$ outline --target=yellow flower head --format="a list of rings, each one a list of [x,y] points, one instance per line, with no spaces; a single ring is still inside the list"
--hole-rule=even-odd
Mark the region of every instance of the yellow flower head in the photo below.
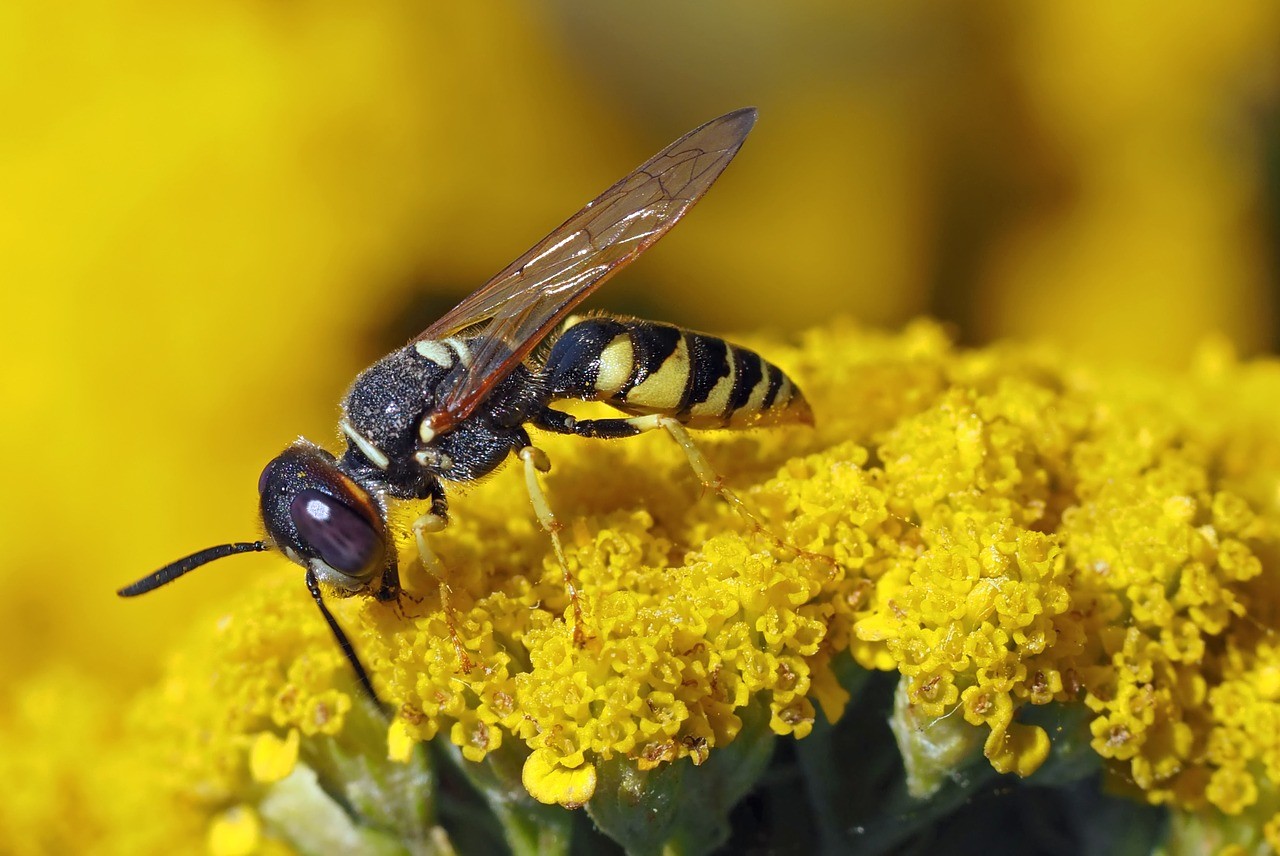
[[[1277,551],[1280,528],[1280,369],[1223,362],[1179,377],[1088,370],[1030,348],[957,351],[934,325],[921,323],[892,338],[837,324],[808,333],[800,346],[759,345],[800,380],[818,414],[819,428],[700,435],[708,455],[764,523],[766,534],[699,488],[679,449],[658,435],[608,443],[539,436],[555,467],[545,482],[565,529],[566,557],[583,595],[586,644],[577,646],[562,574],[513,467],[454,501],[455,525],[435,538],[452,593],[451,614],[442,609],[437,581],[411,572],[399,603],[330,598],[391,716],[382,720],[371,712],[291,565],[250,587],[235,606],[178,649],[164,684],[138,701],[132,739],[148,746],[170,796],[213,822],[210,839],[229,852],[251,837],[279,831],[278,788],[294,794],[358,743],[394,765],[414,762],[418,743],[433,740],[455,747],[464,764],[524,767],[513,779],[537,800],[575,807],[593,800],[603,771],[659,772],[674,764],[702,765],[739,739],[760,739],[743,724],[759,710],[765,734],[807,736],[819,709],[834,722],[850,698],[837,673],[840,659],[900,674],[896,733],[905,753],[931,723],[946,723],[950,759],[981,748],[995,770],[1031,776],[1053,753],[1058,740],[1031,711],[1049,704],[1085,714],[1085,744],[1143,799],[1194,809],[1275,811],[1280,758],[1280,648],[1272,638],[1280,610]],[[393,517],[405,569],[415,561],[406,508]],[[937,787],[936,770],[909,761],[919,790]],[[475,668],[462,670],[450,626]],[[781,550],[769,532],[798,549]]]

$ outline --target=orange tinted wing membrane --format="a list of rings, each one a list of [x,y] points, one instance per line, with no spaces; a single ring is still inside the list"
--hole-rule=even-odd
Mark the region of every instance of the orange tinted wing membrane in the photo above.
[[[611,187],[413,340],[439,339],[489,321],[473,350],[471,365],[456,375],[429,419],[437,433],[468,417],[496,383],[512,371],[585,297],[663,236],[708,189],[740,149],[757,116],[754,108],[744,108],[714,119],[680,138]]]

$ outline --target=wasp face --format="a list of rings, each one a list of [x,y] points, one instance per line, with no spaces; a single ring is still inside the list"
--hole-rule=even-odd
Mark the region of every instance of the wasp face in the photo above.
[[[270,538],[291,560],[313,571],[318,579],[350,592],[365,590],[384,565],[388,549],[383,512],[370,493],[341,471],[331,454],[304,441],[299,441],[271,461],[263,471],[259,481],[260,505],[263,522]]]

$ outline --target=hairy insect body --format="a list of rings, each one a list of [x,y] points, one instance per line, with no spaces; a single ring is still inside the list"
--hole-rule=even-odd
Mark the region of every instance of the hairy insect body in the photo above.
[[[571,323],[554,342],[542,367],[520,364],[495,385],[476,412],[449,431],[436,437],[423,424],[452,380],[469,362],[474,339],[422,340],[390,354],[357,376],[344,401],[341,427],[349,442],[341,467],[368,491],[402,499],[444,497],[441,481],[466,482],[488,475],[511,455],[530,445],[525,423],[583,436],[616,437],[633,435],[641,430],[625,419],[578,422],[548,407],[555,400],[602,401],[632,415],[668,415],[693,428],[732,428],[812,422],[811,410],[799,389],[783,371],[754,352],[714,337],[669,325],[628,318],[590,317]]]
[[[666,147],[573,216],[406,345],[360,373],[344,398],[339,426],[348,444],[340,458],[305,440],[296,441],[266,466],[258,484],[264,539],[222,544],[188,555],[119,590],[127,598],[146,593],[212,561],[241,553],[277,550],[304,568],[307,588],[365,692],[376,699],[374,687],[344,631],[326,605],[321,584],[342,595],[367,592],[379,600],[395,601],[401,592],[395,537],[388,523],[389,500],[430,500],[411,528],[422,567],[440,582],[441,604],[462,672],[473,666],[452,620],[447,572],[426,537],[448,525],[446,485],[482,478],[513,455],[521,464],[534,513],[550,538],[570,603],[565,619],[577,647],[588,640],[581,593],[568,565],[558,534],[561,528],[538,481],[551,464],[525,431],[526,424],[565,435],[607,439],[660,430],[670,435],[686,455],[698,479],[766,531],[718,477],[685,428],[739,428],[813,421],[808,405],[790,377],[755,353],[712,336],[634,319],[597,317],[565,322],[575,307],[614,273],[629,264],[669,230],[710,187],[739,150],[755,120],[755,110],[742,109],[708,122]],[[552,406],[564,399],[603,401],[623,412],[618,418],[579,419]],[[541,361],[535,355],[560,325],[566,326]]]
[[[672,417],[692,428],[737,428],[794,423],[812,424],[812,414],[801,392],[784,372],[751,350],[728,343],[722,339],[670,325],[617,317],[590,317],[572,323],[553,345],[544,368],[545,384],[551,397],[602,401],[625,412],[638,415],[658,414]]]
[[[478,479],[492,472],[513,452],[530,444],[522,425],[545,406],[546,397],[528,369],[521,364],[496,385],[480,410],[448,433],[423,439],[423,422],[440,398],[437,392],[465,362],[471,350],[467,341],[454,339],[447,342],[418,342],[386,356],[359,375],[344,399],[342,429],[349,443],[343,463],[357,469],[364,486],[401,498],[422,498],[441,495],[440,480],[463,482]]]

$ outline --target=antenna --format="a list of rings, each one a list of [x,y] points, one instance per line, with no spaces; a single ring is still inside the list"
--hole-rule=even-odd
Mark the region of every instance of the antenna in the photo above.
[[[363,688],[375,705],[380,707],[380,702],[366,671],[356,654],[348,638],[324,602],[314,571],[309,566],[306,575],[306,581],[308,589],[338,643],[340,648],[355,672]]]
[[[132,597],[149,592],[174,580],[203,565],[228,556],[249,552],[263,552],[272,548],[264,541],[225,544],[210,547],[171,563],[150,575],[118,590],[117,594],[122,597]],[[324,602],[313,570],[308,567],[306,577],[307,587],[344,655],[352,667],[363,689],[376,704],[380,704],[369,676],[356,654],[348,638]]]
[[[166,584],[207,563],[232,555],[248,552],[261,552],[271,549],[265,541],[226,544],[210,547],[171,563],[150,575],[118,590],[117,594],[122,597],[131,597],[146,593]]]

